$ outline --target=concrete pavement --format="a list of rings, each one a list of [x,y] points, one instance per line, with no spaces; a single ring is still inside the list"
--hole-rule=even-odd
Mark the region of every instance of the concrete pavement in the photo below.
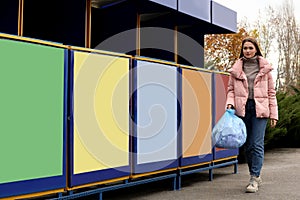
[[[208,181],[208,171],[183,176],[182,181],[182,187],[180,191],[172,191],[172,180],[166,180],[114,191],[103,193],[103,200],[195,200],[199,199],[210,200],[245,200],[249,199],[264,200],[300,200],[300,149],[284,148],[270,150],[265,153],[265,160],[262,172],[263,185],[262,185],[257,193],[245,193],[245,187],[249,180],[248,169],[247,164],[238,164],[238,174],[233,174],[233,166],[225,167],[213,170],[214,178],[212,181]],[[91,197],[87,199],[97,199],[92,197]]]

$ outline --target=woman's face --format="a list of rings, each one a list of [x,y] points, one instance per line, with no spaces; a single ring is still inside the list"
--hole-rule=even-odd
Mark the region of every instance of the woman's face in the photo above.
[[[245,42],[243,46],[243,53],[244,57],[249,58],[251,58],[255,56],[257,51],[253,43],[249,42]]]

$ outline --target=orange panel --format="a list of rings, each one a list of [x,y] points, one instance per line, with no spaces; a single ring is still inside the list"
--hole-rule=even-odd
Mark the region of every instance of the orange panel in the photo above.
[[[184,69],[182,73],[183,77],[182,84],[182,134],[183,145],[182,143],[183,151],[183,157],[196,156],[211,153],[212,149],[211,144],[211,126],[212,118],[211,111],[212,113],[211,104],[211,73],[202,72],[191,70]]]

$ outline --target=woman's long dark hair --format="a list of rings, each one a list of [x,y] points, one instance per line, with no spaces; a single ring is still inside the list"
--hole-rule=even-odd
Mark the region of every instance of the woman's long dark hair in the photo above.
[[[256,50],[257,51],[255,55],[262,56],[263,56],[258,45],[258,43],[255,38],[251,37],[247,37],[243,39],[240,53],[240,57],[238,58],[242,58],[244,56],[243,51],[243,47],[245,42],[250,42],[255,46]]]

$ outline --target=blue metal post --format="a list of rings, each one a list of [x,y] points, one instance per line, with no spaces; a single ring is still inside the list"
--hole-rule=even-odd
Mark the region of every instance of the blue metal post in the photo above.
[[[174,190],[180,190],[181,188],[181,170],[179,169],[177,173],[177,176],[175,177]]]

